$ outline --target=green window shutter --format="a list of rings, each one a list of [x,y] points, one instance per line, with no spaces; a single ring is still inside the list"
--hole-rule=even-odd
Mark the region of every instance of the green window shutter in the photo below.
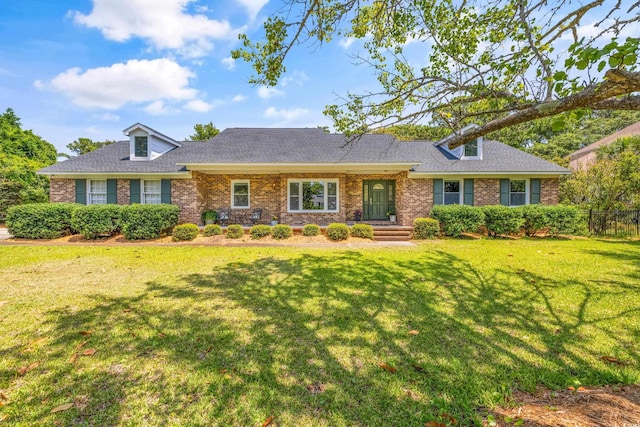
[[[443,180],[441,179],[434,179],[433,182],[433,204],[435,205],[439,205],[443,204]]]
[[[508,179],[501,179],[500,182],[500,204],[502,205],[509,206],[510,204],[510,180]]]
[[[171,204],[171,180],[167,179],[162,179],[161,182],[161,202],[164,204]]]
[[[141,183],[140,179],[131,179],[130,182],[130,204],[138,203],[138,205],[141,201]]]
[[[541,200],[541,183],[540,179],[531,179],[530,182],[530,203],[533,204],[539,204]]]
[[[87,203],[86,198],[86,180],[84,179],[76,179],[75,182],[75,202],[81,204],[85,204]]]
[[[463,203],[466,205],[473,206],[474,204],[474,180],[472,179],[464,179],[464,199]]]
[[[107,179],[107,203],[110,204],[117,204],[117,180],[115,179]]]

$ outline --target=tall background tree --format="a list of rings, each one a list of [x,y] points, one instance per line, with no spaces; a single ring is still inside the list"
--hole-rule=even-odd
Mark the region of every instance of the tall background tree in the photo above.
[[[99,141],[94,141],[88,138],[81,137],[71,143],[67,144],[66,147],[75,155],[80,155],[88,153],[96,150],[104,146],[110,145],[116,141],[111,140]],[[60,154],[66,157],[71,157],[67,155]]]
[[[640,73],[638,69],[639,37],[618,38],[622,31],[640,20],[640,1],[597,0],[592,2],[511,0],[482,1],[426,0],[379,0],[372,2],[349,0],[288,0],[280,12],[264,22],[265,40],[255,42],[242,35],[243,47],[231,53],[235,59],[241,58],[251,63],[255,71],[252,83],[275,85],[286,70],[284,61],[291,51],[306,43],[325,43],[342,36],[362,40],[365,48],[361,63],[373,69],[380,86],[380,91],[347,94],[342,105],[329,105],[324,112],[333,118],[336,129],[351,134],[358,134],[383,125],[437,120],[458,135],[450,139],[449,146],[453,148],[477,137],[538,119],[559,117],[551,126],[556,130],[564,124],[560,113],[586,109],[599,110],[640,110]],[[470,122],[479,123],[479,127],[462,134],[461,129]],[[423,47],[419,59],[414,53],[416,44]],[[583,27],[590,28],[582,34]]]
[[[48,200],[49,179],[43,176],[36,175],[36,171],[41,168],[56,163],[57,153],[55,147],[35,134],[30,130],[23,130],[19,118],[11,108],[7,108],[4,114],[0,115],[0,217],[4,216],[8,207],[17,204],[37,202],[44,202]]]
[[[199,141],[206,141],[212,138],[218,134],[221,131],[215,127],[212,122],[205,124],[197,124],[193,126],[195,133],[189,136],[186,140]]]

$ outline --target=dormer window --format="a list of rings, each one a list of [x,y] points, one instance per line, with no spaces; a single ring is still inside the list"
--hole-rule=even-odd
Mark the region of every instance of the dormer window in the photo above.
[[[477,157],[478,155],[478,141],[479,140],[475,139],[474,140],[464,145],[464,156],[467,157]]]
[[[135,136],[134,143],[134,157],[141,158],[148,158],[148,136]]]

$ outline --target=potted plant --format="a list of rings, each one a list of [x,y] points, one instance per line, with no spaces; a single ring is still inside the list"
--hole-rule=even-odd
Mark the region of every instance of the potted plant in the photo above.
[[[392,208],[387,212],[387,216],[388,216],[390,221],[392,222],[396,222],[397,220],[397,218],[396,213],[394,208]]]
[[[362,220],[362,216],[363,212],[361,209],[356,209],[354,212],[355,217],[355,221],[360,221]]]
[[[203,212],[201,216],[202,222],[204,225],[213,224],[218,220],[218,214],[216,210],[211,209]]]
[[[277,215],[273,215],[270,224],[272,226],[278,225],[278,217]]]

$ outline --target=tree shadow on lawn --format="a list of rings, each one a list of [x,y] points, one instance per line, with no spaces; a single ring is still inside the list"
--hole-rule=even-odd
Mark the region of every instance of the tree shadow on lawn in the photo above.
[[[287,259],[264,257],[251,262],[232,262],[208,272],[148,283],[145,291],[134,297],[108,298],[95,294],[95,306],[79,311],[53,310],[46,317],[55,326],[55,338],[38,382],[47,388],[30,383],[17,393],[32,393],[31,401],[49,403],[31,411],[28,419],[13,413],[6,421],[57,422],[64,424],[175,423],[179,424],[258,425],[272,415],[280,425],[421,425],[436,418],[446,423],[450,415],[461,425],[479,424],[482,408],[504,403],[514,387],[532,390],[539,382],[551,387],[564,387],[574,381],[595,384],[637,381],[637,354],[620,345],[617,356],[634,364],[613,367],[600,360],[603,351],[621,339],[613,321],[637,317],[638,309],[598,307],[602,298],[631,297],[630,289],[614,283],[605,290],[591,283],[546,278],[524,270],[497,269],[486,272],[440,250],[385,259],[385,252],[308,252]],[[88,406],[50,415],[50,408],[85,395]],[[79,344],[99,350],[94,356],[80,356],[74,365],[68,361]],[[94,330],[89,339],[78,334],[82,330]],[[396,373],[380,368],[380,364],[396,369]],[[597,338],[605,343],[605,348],[593,341]]]

